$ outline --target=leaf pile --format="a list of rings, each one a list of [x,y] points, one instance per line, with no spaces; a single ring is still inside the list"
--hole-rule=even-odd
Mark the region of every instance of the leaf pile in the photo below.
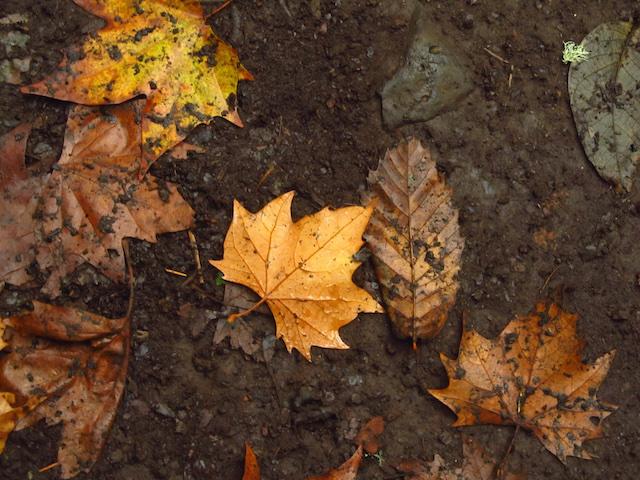
[[[457,210],[452,205],[451,192],[438,172],[429,150],[424,148],[416,138],[400,143],[397,148],[388,151],[376,170],[369,173],[369,183],[373,191],[365,195],[365,200],[369,202],[372,196],[378,200],[365,237],[369,248],[372,252],[376,274],[380,283],[387,313],[392,321],[395,331],[399,336],[412,338],[415,344],[417,338],[431,338],[438,334],[446,321],[448,312],[455,300],[458,284],[456,277],[459,270],[464,242],[459,231]]]

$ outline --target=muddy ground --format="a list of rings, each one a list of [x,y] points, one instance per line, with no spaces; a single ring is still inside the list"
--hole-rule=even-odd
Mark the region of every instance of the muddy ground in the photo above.
[[[358,202],[368,171],[397,139],[413,134],[432,146],[453,190],[466,243],[456,305],[441,336],[413,353],[408,342],[395,339],[384,315],[363,315],[341,331],[351,351],[313,350],[313,364],[287,352],[280,340],[268,367],[225,344],[211,345],[215,320],[201,333],[176,313],[184,303],[217,313],[224,287],[215,285],[216,270],[207,266],[205,294],[180,286],[181,279],[164,272],[165,267],[192,273],[194,266],[186,234],[163,235],[155,246],[134,240],[132,249],[136,279],[133,355],[124,399],[103,456],[91,473],[78,479],[241,479],[244,441],[250,441],[258,454],[265,479],[300,479],[338,465],[353,452],[353,436],[363,421],[376,414],[386,417],[382,466],[367,458],[359,479],[397,478],[389,465],[405,457],[433,458],[434,453],[459,464],[461,456],[460,432],[450,427],[455,415],[424,392],[426,388],[446,386],[447,379],[436,352],[456,355],[464,311],[470,324],[486,336],[495,336],[515,314],[528,312],[538,299],[562,290],[564,307],[580,314],[579,331],[587,342],[587,360],[617,348],[617,358],[598,396],[620,407],[604,424],[606,439],[591,441],[587,447],[600,458],[592,461],[570,459],[565,467],[530,434],[519,434],[511,460],[512,469],[527,470],[531,479],[636,479],[640,456],[639,329],[640,195],[637,183],[630,195],[619,194],[599,178],[583,154],[572,119],[566,87],[567,66],[561,63],[562,40],[579,40],[600,22],[630,17],[636,1],[421,0],[432,19],[467,58],[475,90],[457,109],[429,122],[388,132],[381,123],[379,90],[402,63],[413,2],[398,0],[321,0],[319,18],[304,0],[288,0],[289,15],[278,1],[239,0],[211,21],[222,36],[232,41],[257,81],[240,85],[239,102],[246,128],[239,129],[223,121],[196,129],[188,139],[207,148],[184,162],[162,157],[151,173],[175,183],[197,212],[196,236],[203,258],[220,258],[234,197],[254,211],[281,193],[295,189],[294,215],[305,215],[325,205],[341,206]],[[68,0],[1,0],[0,17],[14,12],[27,15],[30,40],[25,49],[33,60],[25,84],[53,70],[64,47],[80,41],[84,32],[95,30],[100,24]],[[0,134],[22,121],[37,122],[29,150],[30,162],[60,151],[67,105],[44,98],[22,96],[13,85],[0,84]],[[0,463],[0,479],[57,478],[56,470],[39,475],[38,469],[55,461],[60,428],[43,426],[13,434]],[[86,267],[69,279],[60,302],[86,306],[107,315],[122,315],[126,309],[128,286],[113,284]],[[512,428],[481,426],[464,429],[498,457],[510,441]],[[8,287],[0,296],[0,314],[17,313],[37,292]],[[256,335],[274,333],[271,317],[255,317]],[[369,264],[357,272],[360,283],[373,278]],[[484,47],[501,56],[508,64],[488,54]]]

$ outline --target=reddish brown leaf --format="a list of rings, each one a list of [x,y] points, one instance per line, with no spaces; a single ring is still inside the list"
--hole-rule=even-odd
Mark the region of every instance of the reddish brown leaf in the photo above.
[[[245,444],[245,461],[244,474],[242,480],[260,480],[260,470],[258,461],[256,456],[250,444],[247,441]]]
[[[358,434],[355,440],[356,444],[363,447],[364,451],[370,454],[374,454],[378,452],[379,448],[379,436],[383,433],[385,425],[383,417],[377,416],[368,421]]]
[[[358,447],[357,451],[346,462],[336,469],[332,470],[325,475],[309,477],[305,480],[355,480],[363,457],[363,451],[362,447]]]
[[[18,405],[27,404],[35,397],[47,398],[17,422],[17,430],[32,426],[43,418],[51,425],[63,422],[63,427],[58,457],[62,472],[62,478],[70,478],[82,471],[88,471],[99,456],[117,411],[117,407],[123,392],[129,355],[129,323],[127,318],[110,319],[84,311],[34,302],[33,312],[5,319],[7,348],[8,352],[0,358],[0,390],[14,394]]]
[[[136,121],[141,105],[138,101],[103,109],[77,106],[70,113],[63,151],[58,168],[44,177],[28,178],[28,172],[23,163],[14,175],[23,180],[11,184],[0,193],[0,236],[1,254],[0,280],[19,285],[28,281],[27,267],[36,260],[41,269],[51,273],[42,291],[53,296],[60,294],[59,280],[84,262],[91,263],[113,280],[120,281],[124,279],[124,256],[121,241],[126,237],[133,237],[155,242],[157,234],[185,229],[193,223],[193,211],[180,195],[175,186],[161,183],[149,176],[139,182],[135,172],[126,170],[122,165],[129,165],[131,157],[141,156],[140,127]],[[0,158],[0,167],[4,167],[3,158]]]

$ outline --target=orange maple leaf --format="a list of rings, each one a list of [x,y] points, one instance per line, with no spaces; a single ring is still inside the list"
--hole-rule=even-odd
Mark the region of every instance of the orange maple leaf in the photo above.
[[[458,415],[454,427],[479,424],[512,425],[532,431],[548,450],[565,463],[567,455],[590,459],[591,455],[582,448],[583,441],[602,436],[601,422],[616,408],[596,399],[597,390],[609,370],[615,351],[605,354],[590,365],[584,364],[580,358],[583,342],[576,337],[577,316],[563,311],[555,304],[540,303],[530,315],[513,319],[495,340],[490,340],[469,329],[464,331],[457,361],[440,355],[449,377],[449,387],[439,390],[428,390]]]
[[[141,107],[140,100],[121,105],[100,109],[93,107],[77,106],[70,112],[63,150],[59,163],[51,173],[40,177],[30,177],[22,156],[18,165],[14,155],[0,157],[0,169],[7,164],[11,167],[11,182],[0,188],[0,268],[0,280],[19,285],[29,281],[27,267],[36,260],[41,269],[51,271],[43,292],[56,296],[60,293],[59,280],[84,262],[89,262],[116,282],[124,279],[124,256],[121,241],[128,236],[155,242],[157,234],[187,229],[193,223],[193,211],[180,195],[175,186],[161,183],[149,175],[140,181],[134,171],[129,170],[131,159],[141,157],[141,140],[140,125],[135,122]]]
[[[225,280],[246,285],[262,298],[254,307],[239,315],[244,315],[266,302],[276,320],[276,337],[283,338],[289,352],[294,348],[311,361],[311,346],[343,349],[348,347],[339,336],[339,328],[351,322],[359,312],[381,312],[381,308],[367,292],[353,284],[352,275],[360,263],[352,257],[362,245],[362,235],[372,212],[372,207],[348,207],[332,210],[326,208],[315,214],[305,217],[294,223],[291,217],[291,208],[294,192],[289,192],[272,201],[256,214],[249,212],[238,202],[234,201],[234,217],[224,242],[224,259],[209,262],[223,272]],[[233,321],[238,315],[230,316],[229,321]]]
[[[142,94],[147,97],[142,120],[142,139],[145,151],[141,167],[142,173],[165,151],[180,142],[192,128],[201,123],[210,123],[214,117],[220,116],[242,127],[236,108],[236,88],[239,80],[249,80],[253,77],[239,62],[237,52],[219,38],[207,24],[199,2],[180,0],[74,0],[76,4],[105,20],[106,25],[80,47],[71,48],[59,68],[49,77],[35,84],[22,88],[22,92],[43,95],[87,105],[118,104]]]
[[[63,423],[62,437],[58,454],[58,461],[62,470],[62,478],[70,478],[82,471],[88,471],[99,456],[114,418],[124,389],[129,353],[129,318],[110,319],[74,308],[49,305],[34,301],[34,311],[5,319],[8,352],[0,360],[0,389],[10,392],[17,404],[22,406],[22,413],[13,419],[18,431],[45,419],[49,425]],[[4,419],[0,413],[0,440]]]
[[[449,311],[454,302],[459,285],[456,277],[460,267],[464,241],[459,232],[458,213],[452,204],[451,191],[438,171],[430,152],[416,138],[399,143],[397,148],[388,151],[376,170],[370,172],[368,181],[373,191],[364,195],[367,201],[373,197],[379,199],[365,235],[368,246],[372,252],[376,274],[381,286],[386,310],[398,336],[412,338],[415,346],[417,338],[429,339],[437,335],[445,324]]]

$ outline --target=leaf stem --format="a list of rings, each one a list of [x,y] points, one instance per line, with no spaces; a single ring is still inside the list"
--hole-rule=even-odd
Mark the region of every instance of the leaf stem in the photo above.
[[[230,323],[232,323],[239,318],[243,317],[254,311],[258,308],[264,303],[266,302],[267,298],[263,298],[255,304],[250,308],[240,312],[233,314],[229,315],[228,319],[226,320]]]
[[[505,476],[508,459],[510,455],[513,450],[514,443],[521,426],[520,424],[517,424],[508,447],[508,448],[495,471],[495,480],[503,480]]]

